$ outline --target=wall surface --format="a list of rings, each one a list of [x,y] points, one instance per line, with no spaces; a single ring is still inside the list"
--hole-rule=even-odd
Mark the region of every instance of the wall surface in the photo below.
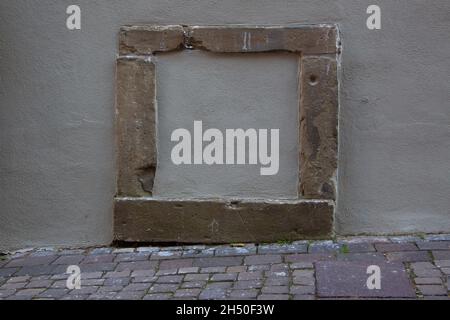
[[[0,8],[0,249],[54,245],[85,245],[110,243],[112,236],[112,200],[114,193],[114,152],[113,129],[114,105],[114,63],[116,55],[117,31],[121,25],[140,23],[177,24],[237,24],[338,23],[341,27],[343,46],[340,109],[339,191],[336,218],[337,232],[341,234],[431,232],[450,232],[450,43],[448,36],[450,32],[450,2],[443,0],[378,0],[382,13],[382,30],[371,31],[366,28],[366,8],[374,1],[340,0],[245,1],[231,0],[176,1],[120,0],[77,1],[82,11],[82,31],[68,31],[65,25],[66,7],[74,3],[64,0],[1,0]]]

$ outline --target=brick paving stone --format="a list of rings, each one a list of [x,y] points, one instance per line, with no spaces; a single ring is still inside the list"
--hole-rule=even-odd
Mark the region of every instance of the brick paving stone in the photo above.
[[[201,291],[201,289],[191,288],[189,289],[179,289],[175,291],[174,296],[175,297],[185,298],[186,297],[195,297],[199,295]]]
[[[160,293],[175,292],[179,287],[179,285],[177,284],[153,284],[148,291],[148,293]]]
[[[431,241],[433,242],[427,241],[421,241],[416,243],[420,250],[450,250],[450,241]]]
[[[436,260],[434,261],[436,265],[436,266],[441,267],[450,267],[450,260]]]
[[[178,270],[178,274],[185,274],[194,273],[198,273],[200,269],[199,267],[183,267]]]
[[[239,281],[244,280],[249,280],[262,279],[263,277],[263,273],[260,271],[254,271],[252,272],[242,272],[238,274],[238,279]]]
[[[160,293],[156,294],[148,294],[143,297],[143,300],[166,300],[170,299],[172,295],[167,293]]]
[[[175,275],[177,276],[163,276],[159,277],[156,281],[156,283],[181,283],[183,280],[183,276],[179,275]]]
[[[121,278],[111,278],[105,279],[104,284],[106,286],[125,286],[129,284],[130,282],[130,278],[128,277],[125,277]],[[83,281],[82,283],[84,283]]]
[[[306,253],[308,248],[308,247],[307,243],[299,243],[297,244],[268,244],[260,245],[258,248],[258,254],[275,254],[296,253]]]
[[[435,296],[443,295],[447,295],[447,291],[445,287],[442,285],[417,285],[417,289],[424,295]]]
[[[56,255],[52,254],[53,255],[46,256],[26,257],[22,258],[14,259],[8,262],[8,263],[4,266],[8,268],[11,267],[27,267],[36,266],[47,265],[51,263],[58,258],[57,257]]]
[[[193,266],[206,268],[204,267],[223,267],[241,265],[243,260],[243,257],[210,257],[206,258],[195,258],[193,262]]]
[[[233,283],[234,282],[210,282],[206,285],[205,289],[227,289],[232,287]]]
[[[294,285],[290,287],[290,293],[296,295],[314,295],[316,290],[315,287],[316,286],[308,286],[298,285]]]
[[[296,270],[292,273],[294,277],[313,277],[314,275],[314,271],[312,270]]]
[[[417,285],[422,285],[426,284],[431,285],[437,285],[442,284],[442,279],[437,277],[431,278],[423,278],[417,277],[419,278],[415,278],[414,281]]]
[[[289,271],[265,271],[264,274],[264,276],[268,278],[272,277],[274,278],[285,277],[289,276]]]
[[[184,281],[205,281],[209,280],[210,276],[210,274],[203,273],[205,274],[189,274],[185,275]]]
[[[247,266],[230,266],[232,267],[227,267],[226,270],[227,273],[236,273],[243,272],[247,271]]]
[[[311,254],[307,253],[309,254],[294,254],[286,255],[285,257],[285,261],[288,262],[294,263],[301,262],[314,262],[318,261],[335,260],[336,258],[334,254],[321,253]]]
[[[118,300],[141,300],[144,296],[147,293],[144,291],[123,291],[118,293],[111,299]]]
[[[97,293],[105,294],[106,293],[114,292],[116,293],[122,290],[123,290],[124,286],[118,285],[103,285],[105,286],[101,286],[98,290]]]
[[[260,300],[289,300],[289,295],[285,294],[260,294],[257,299]]]
[[[207,285],[205,284],[208,282],[204,281],[187,281],[189,282],[184,282],[181,284],[181,288],[202,288]]]
[[[251,272],[254,271],[265,271],[270,270],[271,266],[272,265],[250,265],[248,266],[247,267],[247,271]]]
[[[446,250],[438,251],[440,250],[435,250],[431,252],[435,260],[450,260],[450,250]]]
[[[0,299],[4,299],[12,295],[17,291],[13,289],[6,290],[0,289]]]
[[[1,268],[0,271],[0,277],[9,277],[16,273],[19,269],[20,268]]]
[[[42,292],[37,295],[38,298],[53,298],[58,299],[62,297],[68,293],[70,291],[67,289],[48,289]]]
[[[34,281],[30,281],[26,286],[26,288],[46,288],[51,286],[54,281],[52,280],[38,280]]]
[[[97,292],[88,296],[87,300],[110,300],[114,298],[117,293],[118,292]]]
[[[240,281],[234,282],[233,288],[236,289],[254,289],[261,288],[263,285],[263,281],[261,280],[242,280],[244,281]]]
[[[1,290],[5,290],[18,289],[24,288],[27,284],[27,282],[13,282],[11,283],[6,283],[0,287]]]
[[[445,274],[446,275],[450,275],[450,268],[441,268],[441,272]]]
[[[372,290],[368,289],[366,283],[368,278],[367,271],[368,264],[360,262],[328,261],[316,262],[316,273],[317,289],[319,297],[374,297],[411,298],[416,296],[411,282],[403,265],[399,263],[387,263],[379,264],[382,276],[381,281],[381,289],[377,290]]]
[[[289,292],[289,286],[264,286],[261,290],[262,293],[265,294],[288,294]]]
[[[392,242],[397,243],[414,242],[420,241],[423,239],[418,236],[410,235],[406,235],[404,236],[395,236],[389,237],[389,240]]]
[[[246,256],[244,262],[245,265],[253,265],[264,264],[281,263],[282,261],[281,255],[253,255],[251,256]]]
[[[156,276],[152,276],[150,277],[136,277],[132,279],[132,282],[137,282],[135,283],[144,282],[154,282],[158,279],[157,278]]]
[[[86,257],[83,255],[65,255],[58,257],[54,262],[53,260],[52,264],[57,265],[77,265]]]
[[[60,298],[60,300],[87,300],[89,296],[89,294],[68,294],[70,295],[66,295]]]
[[[414,269],[413,272],[417,277],[439,277],[442,275],[440,270],[436,268],[434,269]]]
[[[311,294],[312,295],[308,295],[298,294],[293,296],[292,300],[314,300],[315,298],[315,296]]]
[[[315,278],[313,277],[308,277],[300,276],[298,277],[294,277],[292,281],[294,283],[292,284],[300,285],[311,286],[315,285]]]
[[[96,255],[89,255],[84,259],[83,264],[106,263],[114,262],[113,261],[116,255],[112,254],[98,254]]]
[[[299,262],[295,263],[292,263],[288,266],[290,266],[290,269],[310,269],[314,268],[314,267],[313,263],[307,262]]]
[[[125,270],[121,271],[113,271],[107,272],[104,276],[104,278],[120,278],[129,277],[131,273],[131,271],[129,270]]]
[[[373,244],[371,243],[353,243],[337,242],[341,245],[338,252],[343,253],[359,253],[374,252],[375,248]]]
[[[281,263],[279,264],[275,264],[271,265],[269,270],[272,272],[281,272],[281,271],[285,272],[289,271],[289,264]]]
[[[201,268],[200,273],[224,273],[226,269],[226,267],[203,267],[205,268]]]
[[[214,256],[215,252],[215,249],[213,248],[209,248],[211,249],[202,249],[204,250],[196,249],[191,249],[183,251],[182,256],[183,257],[209,257]]]
[[[85,286],[100,286],[104,284],[105,283],[105,279],[83,279],[82,281],[82,285]]]
[[[149,283],[132,283],[124,287],[123,291],[144,291],[150,288],[151,284]]]
[[[130,270],[130,271],[139,270],[148,270],[156,268],[157,264],[157,262],[153,261],[134,261],[132,262],[121,262],[117,265],[116,270],[117,271]]]
[[[235,281],[237,277],[237,273],[225,273],[221,274],[213,274],[211,278],[210,277],[210,281]]]
[[[232,290],[229,295],[230,298],[239,299],[252,299],[256,298],[258,294],[258,290],[254,289],[249,289],[243,290],[237,289],[239,290]]]
[[[165,260],[160,262],[159,268],[160,270],[167,269],[173,269],[188,268],[193,267],[193,259],[176,259],[172,260]]]
[[[220,288],[216,289],[203,289],[199,296],[199,299],[204,300],[210,300],[223,299],[226,297],[227,293],[227,291],[223,289]]]
[[[341,253],[337,254],[337,260],[340,261],[353,261],[368,262],[376,264],[377,263],[383,262],[387,262],[387,260],[383,253],[379,252],[371,252],[367,253]]]
[[[417,246],[413,243],[377,243],[374,245],[377,251],[382,252],[390,252],[409,251],[414,251],[418,250]]]
[[[102,277],[104,273],[105,272],[83,272],[82,270],[81,277],[83,279],[98,279]],[[68,276],[67,274],[66,277]]]
[[[16,292],[16,295],[19,296],[31,296],[31,297],[39,295],[39,294],[45,290],[45,288],[38,288],[36,289],[23,289]]]
[[[109,263],[83,263],[79,265],[80,268],[82,273],[89,273],[107,271],[111,271],[115,269],[117,265],[116,263]]]
[[[287,277],[279,277],[275,278],[267,278],[265,281],[265,285],[268,286],[281,286],[288,285],[290,281],[291,280]]]
[[[34,266],[28,266],[20,268],[20,269],[14,274],[18,276],[25,275],[34,276],[50,274],[52,273],[55,267],[56,266],[48,265],[36,265]]]
[[[67,284],[66,280],[58,280],[54,281],[52,285],[49,287],[54,288],[66,288]]]
[[[31,277],[29,276],[14,276],[16,277],[12,277],[7,280],[7,283],[24,282],[25,282],[31,279]]]
[[[403,252],[390,252],[386,254],[387,257],[389,261],[396,262],[412,262],[427,261],[431,261],[431,258],[427,251],[405,251]]]
[[[178,269],[164,269],[162,270],[158,270],[160,271],[156,272],[156,276],[172,275],[176,275],[178,273]]]
[[[153,270],[136,270],[132,272],[131,276],[134,277],[151,277],[155,275],[155,271]]]

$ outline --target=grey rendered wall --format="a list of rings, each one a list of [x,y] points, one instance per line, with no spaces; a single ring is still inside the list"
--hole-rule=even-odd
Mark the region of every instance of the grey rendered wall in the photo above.
[[[112,236],[112,199],[114,192],[114,147],[113,143],[114,63],[116,52],[116,36],[120,25],[138,23],[218,24],[237,23],[265,24],[306,23],[339,23],[344,44],[340,120],[340,167],[337,230],[340,234],[375,233],[437,232],[450,231],[450,40],[450,2],[445,0],[425,1],[421,0],[375,1],[339,0],[248,1],[230,0],[179,1],[119,0],[76,1],[82,8],[82,31],[68,31],[65,27],[65,9],[72,1],[1,0],[0,8],[0,249],[34,246],[107,244]],[[379,4],[382,10],[382,31],[370,31],[365,27],[366,9],[369,4]]]

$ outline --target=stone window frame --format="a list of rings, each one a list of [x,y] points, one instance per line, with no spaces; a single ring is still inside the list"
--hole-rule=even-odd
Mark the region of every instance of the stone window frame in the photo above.
[[[117,162],[117,188],[114,200],[114,239],[120,241],[199,243],[258,242],[312,238],[330,238],[333,234],[337,167],[339,86],[338,77],[340,46],[339,29],[335,24],[303,25],[294,24],[281,26],[239,25],[205,26],[159,25],[124,26],[119,32],[119,55],[116,61],[116,130]],[[157,122],[156,71],[153,55],[171,51],[179,51],[196,49],[219,53],[246,53],[284,51],[296,53],[299,58],[299,141],[298,200],[235,199],[165,199],[152,197],[153,184],[157,166]]]

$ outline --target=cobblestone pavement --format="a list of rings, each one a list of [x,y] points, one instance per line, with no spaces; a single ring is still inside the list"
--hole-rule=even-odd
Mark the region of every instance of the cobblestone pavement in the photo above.
[[[430,235],[421,237],[410,236],[396,237],[365,237],[341,238],[334,241],[299,241],[290,243],[202,246],[114,248],[108,247],[81,249],[62,249],[44,248],[14,252],[0,258],[0,299],[228,299],[313,299],[366,298],[449,299],[450,251],[450,235]],[[81,288],[70,290],[65,286],[69,276],[66,272],[69,265],[78,265],[81,270]],[[373,271],[367,267],[377,265],[381,274],[381,289],[368,289],[367,282]]]

